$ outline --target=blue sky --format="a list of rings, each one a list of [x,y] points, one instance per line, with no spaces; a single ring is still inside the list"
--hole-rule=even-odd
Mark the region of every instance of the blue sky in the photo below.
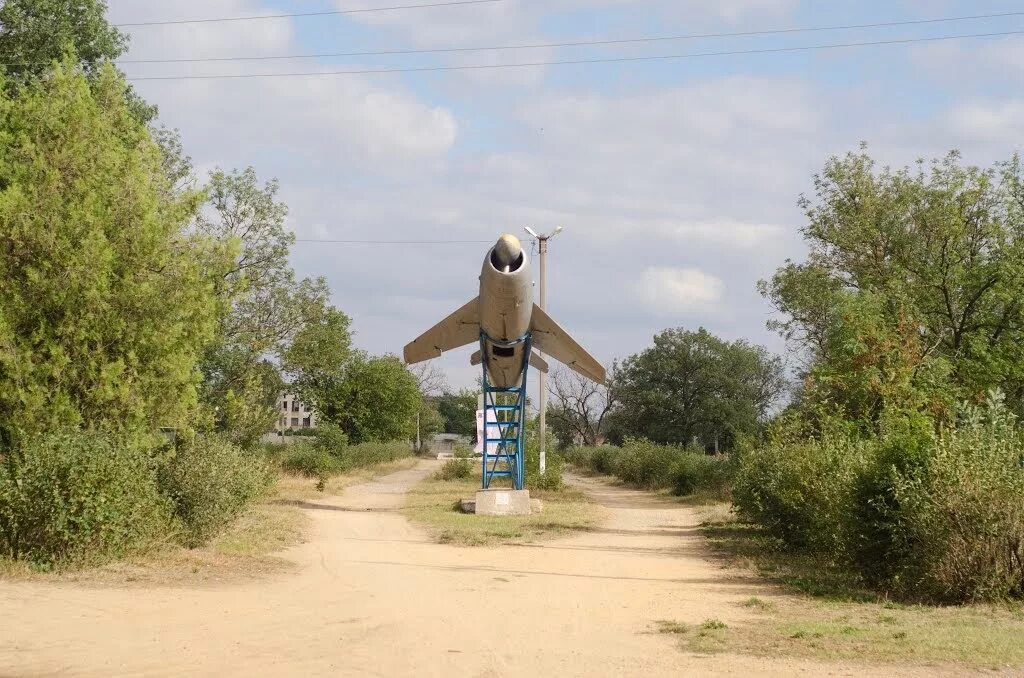
[[[289,226],[302,238],[369,239],[495,239],[500,233],[565,226],[551,246],[548,309],[585,345],[606,362],[642,350],[661,328],[702,326],[729,339],[744,338],[782,352],[783,344],[763,327],[772,311],[754,288],[788,257],[801,257],[799,198],[829,155],[855,149],[862,140],[882,163],[905,164],[959,147],[969,161],[988,164],[1020,150],[1024,136],[1024,35],[823,51],[519,69],[230,80],[137,81],[136,87],[160,109],[163,124],[178,128],[201,176],[212,167],[254,167],[261,177],[280,179],[282,199],[290,206]],[[872,2],[773,0],[503,0],[486,4],[333,16],[134,28],[129,58],[223,57],[519,44],[880,22],[1023,11],[1024,5],[1001,0]],[[352,316],[358,345],[371,351],[399,353],[403,344],[473,295],[484,245],[385,246],[297,243],[292,258],[299,275],[325,275],[337,305]],[[258,73],[506,63],[743,50],[1016,30],[1024,31],[1024,16],[926,25],[608,46],[282,61],[123,65],[129,76]],[[243,0],[189,0],[171,3],[112,0],[113,22],[254,15],[405,4],[381,0],[266,2]],[[453,386],[470,385],[476,374],[465,350],[439,360]]]

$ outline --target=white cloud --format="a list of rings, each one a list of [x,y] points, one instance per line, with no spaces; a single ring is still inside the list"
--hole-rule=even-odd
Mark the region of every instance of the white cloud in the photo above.
[[[725,286],[721,279],[694,268],[649,267],[644,270],[636,288],[637,294],[650,310],[659,314],[685,313],[700,310],[705,310],[721,300]]]
[[[126,59],[199,58],[246,55],[257,56],[287,53],[294,40],[293,23],[286,19],[125,27],[120,29],[131,34],[130,51]],[[202,0],[179,0],[173,3],[141,3],[131,0],[110,0],[108,17],[112,23],[129,23],[237,16],[262,16],[282,13],[257,2],[246,0],[226,0],[215,4]],[[180,64],[175,66],[153,65],[130,65],[133,73],[158,74],[189,71],[202,67],[197,64]],[[232,66],[222,63],[218,67],[224,70]]]
[[[981,141],[1009,143],[1018,143],[1024,134],[1024,99],[1000,100],[999,101],[981,102],[976,101],[957,104],[946,113],[945,120],[951,132],[958,137],[975,141]]]

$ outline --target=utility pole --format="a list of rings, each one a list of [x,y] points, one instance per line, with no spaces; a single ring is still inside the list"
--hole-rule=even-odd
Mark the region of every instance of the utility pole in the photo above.
[[[563,230],[560,225],[549,234],[543,235],[536,233],[530,226],[524,229],[538,241],[539,263],[539,308],[545,309],[546,295],[545,279],[547,246],[548,241]],[[539,373],[539,470],[542,475],[546,472],[546,403],[547,399],[546,386],[546,375],[543,371]],[[543,359],[543,354],[539,352]]]

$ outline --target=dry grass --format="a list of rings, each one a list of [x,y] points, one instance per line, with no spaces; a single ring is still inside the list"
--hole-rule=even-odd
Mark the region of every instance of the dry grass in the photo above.
[[[659,622],[661,631],[679,635],[683,649],[696,652],[723,652],[773,656],[795,656],[848,661],[899,663],[944,663],[997,670],[1024,668],[1024,605],[982,605],[947,607],[897,604],[863,588],[842,569],[812,558],[784,552],[768,541],[755,528],[737,522],[725,505],[706,510],[704,528],[710,543],[730,567],[755,571],[780,585],[777,597],[749,598],[739,604],[757,617],[755,621],[720,628],[673,626],[667,631],[669,622]]]
[[[322,494],[315,489],[316,481],[281,473],[271,492],[232,523],[219,535],[202,547],[191,549],[172,544],[155,547],[146,554],[96,566],[49,572],[39,572],[26,563],[0,559],[0,579],[29,579],[61,581],[100,586],[134,584],[150,586],[173,585],[198,585],[249,580],[286,571],[293,565],[279,554],[287,548],[301,542],[309,521],[303,510],[283,502],[302,500],[341,493],[346,487],[413,466],[417,460],[410,458],[365,468],[332,478]]]
[[[531,497],[542,499],[543,510],[528,516],[480,516],[459,512],[458,503],[463,498],[472,497],[480,487],[479,470],[470,479],[440,480],[432,476],[425,479],[410,491],[402,511],[410,520],[429,529],[439,542],[474,546],[506,542],[527,542],[589,529],[600,521],[600,507],[590,503],[583,493],[570,488],[555,492],[531,490]]]

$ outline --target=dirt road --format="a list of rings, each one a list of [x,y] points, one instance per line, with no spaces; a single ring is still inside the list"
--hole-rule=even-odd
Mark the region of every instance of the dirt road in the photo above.
[[[396,512],[405,491],[435,466],[424,461],[414,468],[348,489],[342,497],[308,503],[315,525],[307,542],[284,553],[298,567],[286,574],[248,583],[199,588],[94,588],[34,583],[0,583],[0,676],[45,675],[132,676],[526,676],[831,675],[865,675],[864,668],[786,659],[689,655],[677,649],[674,637],[655,633],[657,619],[698,623],[713,617],[731,624],[747,620],[751,614],[736,604],[750,595],[773,596],[760,582],[723,571],[706,555],[692,510],[636,492],[579,480],[608,511],[609,520],[597,531],[534,546],[471,548],[434,544]]]

